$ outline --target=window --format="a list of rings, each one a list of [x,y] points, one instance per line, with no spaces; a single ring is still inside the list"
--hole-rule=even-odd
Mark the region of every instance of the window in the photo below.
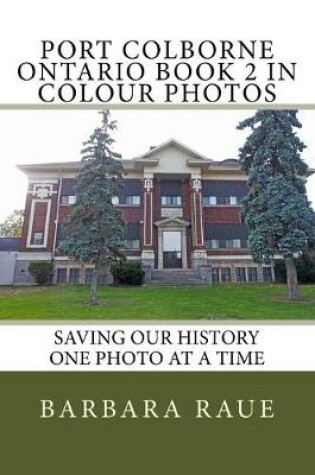
[[[241,248],[241,240],[239,239],[233,239],[231,240],[227,240],[226,243],[226,248]]]
[[[56,283],[59,284],[65,284],[67,281],[67,269],[65,268],[57,268]]]
[[[257,268],[255,267],[248,267],[247,271],[248,275],[248,281],[250,282],[254,282],[258,281],[258,275]]]
[[[217,197],[215,196],[203,196],[203,205],[206,206],[217,205]]]
[[[113,205],[119,205],[119,197],[117,196],[113,196],[111,200]]]
[[[272,276],[271,267],[263,267],[263,278],[264,282],[272,282]]]
[[[218,249],[220,246],[220,242],[219,240],[211,239],[213,240],[209,240],[205,241],[205,244],[208,249]]]
[[[43,245],[44,243],[44,236],[43,232],[35,232],[32,234],[32,238],[31,243],[33,245]]]
[[[140,240],[138,239],[134,240],[125,240],[123,243],[123,248],[127,250],[138,250],[140,247]]]
[[[162,196],[161,199],[162,206],[181,206],[182,202],[182,200],[181,196]]]
[[[234,196],[230,196],[229,199],[229,203],[227,204],[233,205],[237,205],[239,201],[238,198],[239,197]]]
[[[140,205],[140,196],[138,195],[129,195],[127,196],[126,197],[126,204],[131,205]]]
[[[230,282],[231,280],[231,268],[229,267],[222,267],[221,270],[221,282]]]
[[[78,284],[79,282],[79,277],[80,269],[78,268],[70,268],[69,277],[69,283],[72,284]]]
[[[107,280],[107,275],[105,274],[100,274],[98,277],[98,284],[101,285],[106,285],[108,281]]]
[[[213,267],[212,270],[212,281],[213,283],[217,283],[220,282],[220,271],[219,267]]]
[[[85,271],[85,281],[84,279],[85,284],[90,285],[92,283],[94,270],[93,268],[86,268]]]
[[[246,272],[245,267],[236,267],[235,269],[236,277],[236,281],[239,282],[246,282]]]
[[[125,227],[125,235],[123,239],[121,244],[123,249],[130,250],[138,250],[140,247],[140,223],[127,223]]]
[[[61,198],[61,204],[66,205],[70,205],[75,204],[76,200],[76,196],[74,195],[62,195]]]

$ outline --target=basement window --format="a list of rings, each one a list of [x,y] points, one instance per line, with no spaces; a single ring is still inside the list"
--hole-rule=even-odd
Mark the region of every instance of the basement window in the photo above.
[[[78,268],[70,268],[69,275],[69,284],[78,284],[79,282],[80,269]]]
[[[239,282],[246,282],[246,272],[245,267],[235,267],[236,281]]]
[[[222,267],[221,270],[221,282],[231,282],[231,268],[229,267]]]
[[[59,284],[63,284],[67,283],[67,269],[65,268],[57,268],[56,283]]]

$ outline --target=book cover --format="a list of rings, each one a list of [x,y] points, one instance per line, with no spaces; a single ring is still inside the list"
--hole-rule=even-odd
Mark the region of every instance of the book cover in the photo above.
[[[314,422],[315,215],[314,210],[315,160],[311,6],[307,2],[279,4],[267,0],[261,6],[245,0],[218,5],[199,0],[190,6],[179,2],[91,2],[85,5],[57,0],[51,6],[32,0],[4,6],[1,32],[0,121],[3,141],[0,165],[0,428],[3,473],[171,473],[309,473],[312,469],[312,433]]]

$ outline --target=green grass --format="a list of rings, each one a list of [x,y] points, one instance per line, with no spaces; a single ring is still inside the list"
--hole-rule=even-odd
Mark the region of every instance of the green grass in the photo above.
[[[0,319],[86,319],[115,320],[122,319],[131,320],[148,319],[172,320],[188,319],[315,319],[315,286],[301,286],[302,299],[298,302],[291,302],[286,299],[287,291],[285,286],[260,284],[246,285],[231,284],[227,285],[170,287],[119,287],[105,286],[99,287],[100,306],[88,306],[88,299],[89,289],[85,286],[65,286],[41,288],[37,287],[0,287]]]

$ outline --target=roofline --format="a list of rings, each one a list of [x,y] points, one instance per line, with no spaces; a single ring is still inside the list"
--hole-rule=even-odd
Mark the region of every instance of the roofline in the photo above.
[[[177,146],[177,147],[195,157],[199,159],[202,159],[207,161],[212,162],[213,160],[194,150],[176,139],[172,138],[171,138],[166,141],[155,147],[150,149],[149,151],[139,156],[135,157],[136,160],[140,160],[143,159],[148,158],[153,155],[167,147],[173,145]]]

